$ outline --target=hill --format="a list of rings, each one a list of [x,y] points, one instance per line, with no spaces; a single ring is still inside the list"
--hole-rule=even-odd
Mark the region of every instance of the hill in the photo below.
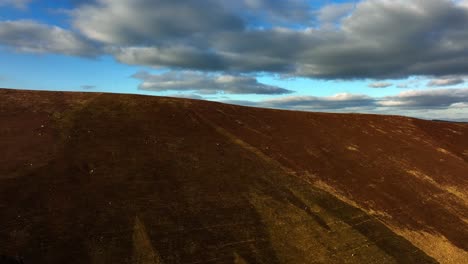
[[[428,121],[398,116],[313,113],[252,108],[195,100],[133,95],[24,91],[2,89],[0,96],[0,254],[24,257],[24,263],[249,263],[461,263],[468,258],[468,124]]]

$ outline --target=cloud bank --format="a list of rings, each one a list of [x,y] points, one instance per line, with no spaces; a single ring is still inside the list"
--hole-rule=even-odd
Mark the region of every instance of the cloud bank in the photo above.
[[[243,76],[227,75],[213,75],[197,72],[178,71],[176,72],[173,71],[155,75],[142,71],[131,76],[142,81],[143,82],[139,85],[139,89],[151,91],[192,91],[203,94],[210,94],[222,92],[229,94],[254,94],[275,95],[292,93],[292,91],[278,87],[259,83],[256,78]]]
[[[36,53],[54,53],[77,56],[92,57],[97,56],[100,52],[95,45],[76,34],[56,26],[51,26],[28,20],[20,20],[16,21],[0,21],[0,44],[14,49],[21,52]]]
[[[73,24],[84,36],[109,46],[112,52],[122,63],[207,71],[231,71],[248,73],[269,72],[308,77],[332,79],[407,77],[413,75],[444,75],[465,73],[468,65],[468,32],[468,8],[459,1],[445,0],[417,0],[413,1],[393,0],[364,0],[354,4],[329,5],[315,11],[306,1],[240,1],[234,4],[230,1],[196,0],[185,1],[163,0],[156,1],[142,0],[99,0],[94,3],[79,6],[73,13]],[[287,22],[299,24],[294,27],[288,26]],[[284,4],[287,12],[281,13]]]
[[[333,4],[317,9],[306,0],[242,0],[238,1],[214,0],[97,0],[93,1],[74,1],[79,3],[70,12],[73,29],[69,30],[28,21],[2,21],[2,45],[16,46],[19,51],[35,51],[77,55],[97,53],[90,46],[104,46],[100,53],[114,55],[121,63],[187,70],[238,73],[251,73],[266,72],[285,75],[328,79],[383,78],[403,78],[415,75],[439,76],[465,74],[468,66],[468,6],[465,1],[441,0],[364,0],[351,4]],[[8,1],[19,6],[26,1]]]
[[[448,113],[452,116],[466,119],[468,115],[468,88],[461,89],[416,90],[405,91],[395,96],[377,97],[371,97],[366,95],[343,93],[327,97],[303,96],[290,96],[256,102],[250,101],[225,101],[231,103],[252,106],[285,109],[311,111],[346,112],[389,113],[410,114],[427,118],[436,118],[438,113],[442,113],[441,115]]]

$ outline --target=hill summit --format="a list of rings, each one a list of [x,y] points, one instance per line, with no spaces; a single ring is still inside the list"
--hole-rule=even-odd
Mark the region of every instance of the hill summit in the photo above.
[[[2,90],[0,98],[0,254],[22,257],[25,264],[52,263],[233,263],[237,264],[278,263],[464,263],[468,258],[468,124],[428,121],[398,116],[317,113],[251,108],[196,100],[133,95]]]

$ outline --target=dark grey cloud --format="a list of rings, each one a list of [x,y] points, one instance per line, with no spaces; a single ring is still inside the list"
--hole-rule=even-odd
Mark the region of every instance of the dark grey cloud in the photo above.
[[[203,94],[210,94],[222,92],[229,94],[264,94],[268,95],[287,94],[293,92],[283,88],[260,83],[253,77],[235,75],[215,74],[216,75],[197,72],[183,71],[173,71],[160,74],[152,74],[143,71],[135,74],[131,77],[141,80],[143,82],[139,85],[139,89],[151,91],[194,91]]]
[[[376,82],[369,84],[368,87],[373,88],[387,88],[393,85],[392,83],[386,82]]]
[[[39,53],[55,53],[78,56],[93,57],[99,54],[99,50],[96,45],[88,41],[74,33],[56,26],[51,26],[27,20],[19,20],[17,21],[0,21],[0,45],[6,46],[22,52]]]
[[[315,11],[304,1],[243,0],[238,3],[231,1],[197,0],[184,1],[180,0],[135,0],[97,0],[96,3],[82,5],[73,11],[73,25],[89,38],[107,44],[114,55],[123,63],[207,71],[272,72],[296,76],[332,79],[375,78],[379,79],[406,77],[412,75],[426,75],[437,76],[465,74],[468,67],[468,7],[460,1],[444,0],[418,0],[412,1],[364,0],[354,4],[331,5]],[[299,27],[284,27],[284,22],[266,21],[265,12],[281,16],[282,5],[291,6],[292,13],[284,12],[283,20],[299,23]],[[317,16],[318,25],[312,26],[310,14]],[[331,22],[336,24],[334,28],[327,27]],[[262,28],[255,25],[268,25],[272,25]]]
[[[455,85],[462,84],[464,83],[464,79],[456,77],[457,78],[447,78],[435,79],[431,80],[428,84],[428,86],[435,87],[447,86],[451,86]]]
[[[405,77],[409,75],[425,75],[429,74],[440,75],[463,72],[466,64],[468,36],[463,28],[468,25],[468,16],[467,9],[450,0],[383,1],[379,0],[366,0],[358,3],[351,15],[343,20],[338,34],[342,41],[335,41],[322,47],[315,54],[316,61],[311,61],[315,71],[304,70],[305,74],[324,76],[332,78],[337,77],[378,77],[382,78],[395,77]]]
[[[184,21],[181,11],[190,9],[209,9],[207,10],[194,10],[189,12],[198,12],[201,14],[207,14],[207,12],[218,15],[221,11],[239,21],[246,22],[251,21],[254,23],[263,22],[273,24],[294,25],[310,22],[315,14],[311,10],[311,5],[309,0],[241,0],[234,1],[230,0],[218,0],[182,1],[178,0],[174,1],[149,0],[143,1],[137,0],[136,3],[142,3],[146,8],[163,7],[167,11]],[[84,5],[92,5],[99,6],[103,12],[111,8],[105,4],[110,1],[96,0],[67,0],[73,6],[78,7]],[[121,1],[121,3],[126,4],[132,1]],[[184,3],[189,3],[188,6],[184,6]],[[159,13],[158,9],[152,11]],[[215,9],[220,6],[223,9]],[[173,24],[173,21],[168,22]]]
[[[139,46],[150,44],[164,46],[180,45],[187,42],[195,46],[202,45],[206,36],[215,32],[226,31],[242,31],[245,25],[243,20],[239,17],[225,9],[220,1],[212,0],[111,0],[97,0],[95,4],[82,5],[74,11],[74,26],[86,35],[91,38],[104,43],[121,45],[131,44]]]
[[[123,63],[137,65],[143,65],[157,67],[168,67],[178,69],[183,69],[207,71],[248,72],[264,71],[277,72],[285,71],[288,66],[281,58],[276,58],[271,56],[260,54],[252,54],[248,57],[234,52],[221,53],[189,46],[179,46],[178,45],[163,47],[135,47],[113,48],[108,51],[115,56],[117,60]]]
[[[170,46],[166,47],[131,47],[110,49],[110,52],[115,56],[117,60],[124,63],[137,65],[156,66],[164,67],[167,66],[174,68],[210,71],[224,70],[226,66],[225,62],[222,57],[217,54],[202,49],[198,49],[194,47],[186,46]]]
[[[332,4],[317,10],[306,0],[242,0],[238,1],[218,0],[69,0],[75,7],[69,12],[74,30],[70,30],[29,21],[0,21],[0,44],[27,52],[48,52],[81,56],[92,56],[104,52],[114,56],[123,63],[156,67],[235,74],[267,72],[291,76],[331,79],[349,79],[364,78],[377,79],[400,78],[416,75],[424,75],[433,77],[465,75],[468,68],[468,6],[465,1],[443,0],[417,0],[413,1],[365,0],[350,4]],[[96,46],[106,46],[102,50]],[[9,3],[21,3],[10,0]]]

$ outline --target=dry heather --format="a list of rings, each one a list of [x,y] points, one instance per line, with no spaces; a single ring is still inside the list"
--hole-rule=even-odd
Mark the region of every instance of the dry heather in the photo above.
[[[0,90],[0,254],[23,257],[26,263],[250,263],[459,263],[467,259],[468,241],[468,124],[426,121],[396,116],[312,113],[251,108],[194,100],[130,95]]]

